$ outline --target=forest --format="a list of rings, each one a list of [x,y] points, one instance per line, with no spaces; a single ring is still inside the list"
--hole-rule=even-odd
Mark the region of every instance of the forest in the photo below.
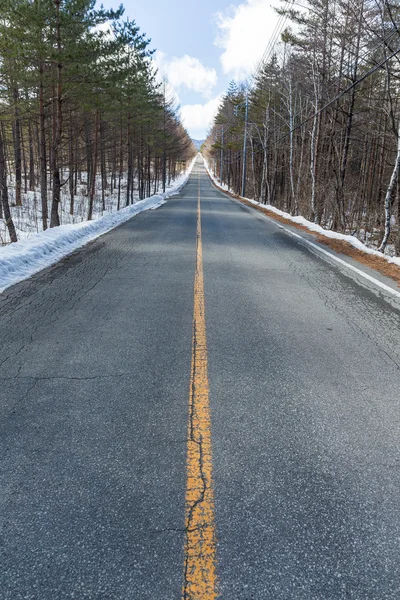
[[[96,8],[94,0],[1,0],[0,7],[0,244],[15,242],[20,237],[68,222],[90,219],[106,211],[119,209],[165,189],[174,178],[185,169],[195,154],[195,149],[180,120],[177,109],[167,95],[165,83],[160,82],[152,62],[151,42],[133,20],[125,19],[123,6],[115,10]]]
[[[203,151],[213,172],[234,192],[283,210],[293,215],[300,215],[329,229],[356,236],[362,241],[384,252],[400,255],[400,181],[400,5],[390,0],[310,0],[301,3],[286,1],[279,6],[281,28],[275,44],[270,44],[252,79],[245,85],[230,84],[205,144]]]

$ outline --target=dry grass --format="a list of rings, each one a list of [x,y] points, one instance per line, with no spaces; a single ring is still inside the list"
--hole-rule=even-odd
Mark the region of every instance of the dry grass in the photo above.
[[[328,246],[337,252],[349,256],[368,267],[377,271],[383,275],[394,280],[400,288],[400,267],[378,256],[368,254],[353,247],[352,245],[345,241],[327,238],[320,234],[316,234],[316,238],[319,242]]]
[[[336,239],[328,238],[316,232],[311,231],[306,227],[300,224],[295,223],[290,220],[275,213],[259,205],[255,205],[240,197],[229,192],[223,191],[230,196],[238,200],[242,203],[265,214],[274,220],[290,226],[304,231],[313,236],[319,242],[329,247],[338,253],[348,256],[366,266],[377,271],[383,275],[394,280],[400,288],[400,267],[394,264],[388,262],[385,258],[369,254],[355,248],[348,242]],[[216,185],[212,182],[215,187],[219,189]]]

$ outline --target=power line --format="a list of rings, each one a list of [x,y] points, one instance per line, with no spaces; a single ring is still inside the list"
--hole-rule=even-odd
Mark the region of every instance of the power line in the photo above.
[[[266,48],[258,64],[255,72],[251,79],[255,80],[260,72],[264,64],[268,61],[281,34],[288,18],[287,12],[281,14],[276,24]],[[293,6],[296,0],[285,0],[290,5],[286,8],[288,12]]]
[[[389,42],[392,37],[397,36],[397,32],[395,31],[385,40],[381,40],[371,48],[365,51],[359,58],[360,62],[363,60],[366,63],[374,63],[374,67],[377,65],[376,60],[369,56],[369,61],[367,58],[367,54],[371,55],[382,46],[387,46],[389,49]],[[295,120],[301,113],[300,111],[293,116]],[[331,86],[336,85],[336,83],[332,81]],[[345,72],[342,72],[342,75],[345,76]],[[379,64],[377,68],[381,67]]]
[[[393,57],[400,53],[400,47],[384,58],[380,63],[374,65],[373,67],[320,109],[296,126],[278,138],[274,143],[277,143],[312,120],[339,100],[359,84],[374,73]],[[256,72],[252,79],[255,80],[263,65],[267,54],[270,55],[273,50],[276,43],[277,37],[280,34],[287,19],[287,13],[282,20],[283,14],[275,27],[273,35],[260,61]],[[366,56],[368,51],[370,56],[381,46],[389,47],[389,42],[396,33],[397,32],[392,32],[387,39],[382,40],[371,48],[365,51],[360,58],[363,60]],[[294,4],[295,0],[285,0],[292,5]],[[260,149],[254,153],[256,154],[263,149]],[[231,159],[230,163],[236,161]]]
[[[393,52],[382,61],[376,65],[349,86],[334,98],[309,117],[274,141],[274,145],[280,141],[312,120],[339,100],[348,93],[355,87],[370,76],[380,68],[393,57],[400,53],[400,48],[399,48]],[[256,154],[262,151],[262,148],[254,153]]]
[[[400,52],[400,47],[397,50],[393,52],[382,61],[371,69],[361,77],[355,81],[338,95],[333,99],[326,104],[312,115],[277,139],[275,142],[276,143],[283,139],[316,117],[339,100],[346,94],[350,92],[354,87],[363,81],[383,66],[383,65]]]
[[[286,13],[282,13],[275,27],[269,42],[264,53],[257,66],[255,72],[252,76],[252,80],[255,81],[259,74],[263,66],[270,58],[274,50],[280,34],[282,33],[284,26],[289,17],[287,13],[292,7],[296,5],[296,0],[286,0],[289,5],[286,10]],[[389,43],[393,37],[397,35],[397,31],[393,31],[386,40],[385,37],[371,48],[366,48],[359,58],[361,61],[369,54],[371,54],[381,46],[385,45],[390,49]]]

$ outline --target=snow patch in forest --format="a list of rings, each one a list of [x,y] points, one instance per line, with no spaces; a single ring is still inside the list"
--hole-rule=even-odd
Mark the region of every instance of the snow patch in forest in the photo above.
[[[113,213],[109,213],[96,220],[64,225],[41,232],[19,241],[0,248],[0,293],[10,286],[15,284],[54,264],[77,249],[146,210],[154,210],[165,204],[167,199],[174,195],[178,194],[189,178],[194,164],[194,160],[185,173],[177,178],[166,192],[152,196]]]
[[[282,217],[295,223],[303,226],[310,230],[328,238],[335,239],[347,242],[357,249],[368,254],[378,256],[385,259],[390,263],[400,266],[400,257],[389,256],[367,246],[355,237],[347,234],[343,234],[333,231],[325,229],[319,225],[308,220],[301,216],[293,216],[271,205],[258,202],[253,199],[244,197],[244,199],[254,205],[259,206]],[[221,185],[220,180],[214,176],[205,159],[203,159],[210,177],[213,181],[221,190],[233,193],[226,184]]]

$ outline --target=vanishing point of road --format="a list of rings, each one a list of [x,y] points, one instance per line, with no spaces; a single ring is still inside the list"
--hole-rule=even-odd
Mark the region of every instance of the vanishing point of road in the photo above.
[[[0,599],[5,600],[208,600],[219,598],[226,600],[379,600],[400,598],[400,301],[379,287],[292,236],[254,210],[238,203],[213,187],[199,157],[186,187],[159,210],[144,212],[52,267],[0,294],[0,554]]]

